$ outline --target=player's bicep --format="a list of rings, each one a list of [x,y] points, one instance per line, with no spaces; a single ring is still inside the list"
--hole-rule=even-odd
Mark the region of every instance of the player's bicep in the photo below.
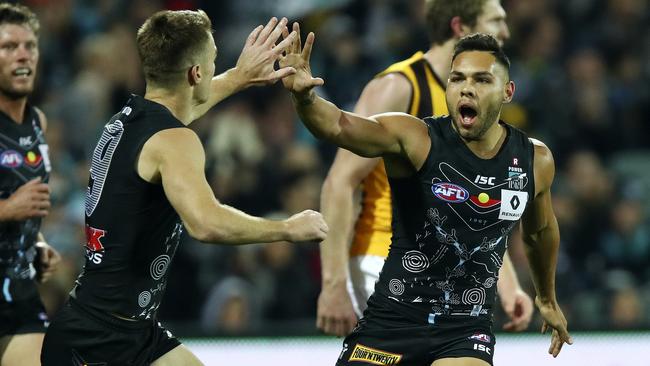
[[[390,123],[390,117],[382,123],[372,117],[365,117],[352,113],[342,112],[339,120],[340,132],[337,140],[340,146],[351,151],[356,154],[367,158],[380,157],[389,154],[395,154],[399,152],[399,137],[395,132],[394,128],[386,128]]]
[[[553,157],[549,149],[540,141],[531,139],[534,145],[534,170],[535,184],[537,193],[530,205],[527,209],[522,218],[522,228],[525,235],[532,235],[547,228],[556,221],[552,205],[551,187],[554,179],[555,169]]]
[[[523,214],[521,224],[524,237],[528,237],[534,235],[547,227],[550,219],[553,214],[550,202],[550,192],[542,192],[532,201]]]
[[[163,188],[166,196],[184,223],[190,234],[195,237],[200,236],[201,229],[205,228],[203,220],[208,217],[207,211],[217,203],[216,199],[206,179],[204,170],[205,154],[198,136],[189,129],[173,129],[177,131],[168,130],[160,132],[164,136],[154,136],[160,138],[156,142],[158,146],[158,167]]]

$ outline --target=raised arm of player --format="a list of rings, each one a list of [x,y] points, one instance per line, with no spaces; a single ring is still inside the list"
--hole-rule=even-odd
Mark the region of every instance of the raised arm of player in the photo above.
[[[356,218],[355,193],[362,181],[380,161],[380,158],[364,158],[344,149],[338,149],[336,156],[323,185],[321,196],[321,209],[325,219],[331,230],[327,238],[320,244],[320,251],[322,274],[322,284],[317,307],[317,327],[329,335],[344,336],[349,334],[356,324],[357,319],[347,287],[349,252],[349,244]],[[406,111],[410,96],[410,85],[404,77],[398,74],[389,74],[380,78],[374,79],[365,87],[355,108],[355,113],[366,116],[392,111]]]
[[[287,19],[283,18],[279,21],[273,16],[265,26],[259,25],[248,36],[237,62],[236,66],[213,78],[211,84],[211,92],[209,101],[194,107],[192,120],[196,120],[218,103],[229,96],[239,91],[252,86],[273,84],[282,78],[295,72],[294,68],[286,67],[275,70],[274,65],[280,55],[291,43],[295,34],[291,34],[276,46],[277,40],[286,28]]]
[[[548,352],[556,358],[565,343],[572,344],[572,339],[567,330],[567,322],[557,302],[555,294],[555,276],[559,245],[559,227],[553,211],[550,190],[554,177],[555,168],[552,153],[544,144],[536,140],[532,140],[535,146],[534,161],[534,167],[536,195],[522,217],[522,231],[533,281],[537,295],[535,301],[544,320],[541,332],[545,332],[549,328],[553,328],[552,341]]]
[[[296,73],[283,78],[284,87],[292,92],[296,109],[304,124],[316,137],[324,139],[364,157],[383,157],[388,163],[388,159],[406,163],[399,167],[397,174],[405,174],[402,169],[409,169],[411,174],[423,164],[429,149],[430,141],[425,123],[418,118],[402,113],[388,113],[371,117],[365,117],[341,110],[333,104],[317,96],[312,89],[324,83],[322,79],[312,77],[309,60],[314,40],[314,33],[309,33],[303,49],[301,45],[300,36],[296,37],[286,56],[281,58],[280,65],[294,68]],[[299,34],[298,24],[294,23],[293,31]]]
[[[205,242],[225,244],[241,244],[280,241],[290,241],[323,240],[327,232],[327,227],[320,213],[309,210],[304,211],[282,221],[274,221],[248,215],[236,209],[220,203],[215,197],[206,179],[204,171],[205,155],[199,138],[193,131],[183,128],[175,128],[161,131],[152,136],[144,145],[137,163],[138,174],[147,182],[161,182],[167,197],[174,208],[179,214],[190,235],[198,240]]]

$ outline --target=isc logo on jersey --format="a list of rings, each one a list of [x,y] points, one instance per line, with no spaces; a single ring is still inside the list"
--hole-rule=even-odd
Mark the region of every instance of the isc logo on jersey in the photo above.
[[[86,236],[86,242],[85,246],[86,252],[86,256],[89,261],[95,264],[101,264],[104,254],[104,247],[100,239],[106,235],[106,231],[101,229],[94,228],[86,224],[85,230]]]
[[[469,194],[467,190],[460,186],[455,184],[446,182],[432,184],[432,190],[433,194],[438,198],[444,201],[451,203],[460,203],[464,202],[469,198]]]
[[[20,167],[23,163],[23,157],[17,152],[13,150],[6,150],[0,154],[0,165],[7,168],[16,168]]]

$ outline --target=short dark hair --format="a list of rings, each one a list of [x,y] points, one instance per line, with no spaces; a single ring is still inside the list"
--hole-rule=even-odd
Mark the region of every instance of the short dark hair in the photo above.
[[[510,61],[496,39],[492,36],[487,34],[475,33],[461,38],[455,47],[452,59],[452,63],[460,53],[471,51],[478,51],[489,52],[496,58],[497,62],[503,65],[508,72],[510,69]]]
[[[25,25],[30,28],[35,35],[38,35],[40,27],[40,22],[36,16],[28,7],[18,4],[4,3],[0,3],[0,25],[8,24]]]
[[[203,10],[193,11],[188,10],[176,11],[164,10],[156,13],[147,19],[137,32],[137,45],[146,81],[161,85],[167,85],[177,80],[184,67],[192,66],[189,62],[194,63],[196,58],[206,46],[209,36],[212,31],[212,23]]]
[[[431,44],[441,44],[452,38],[454,34],[450,24],[452,19],[457,16],[460,17],[462,23],[472,28],[476,25],[479,15],[482,13],[486,0],[426,0],[426,13],[427,27]]]

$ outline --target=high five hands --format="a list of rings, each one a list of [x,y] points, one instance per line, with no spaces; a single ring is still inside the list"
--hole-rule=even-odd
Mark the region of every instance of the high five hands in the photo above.
[[[283,42],[290,40],[290,44],[284,53],[279,59],[279,65],[283,68],[291,68],[296,71],[282,79],[284,87],[293,93],[297,96],[308,95],[314,87],[325,84],[323,78],[313,78],[310,65],[310,58],[315,36],[313,32],[309,32],[303,49],[300,34],[300,28],[298,23],[294,21],[291,34],[287,29],[283,29]]]
[[[247,85],[270,85],[285,77],[294,73],[296,71],[291,67],[282,67],[276,70],[274,64],[286,49],[291,46],[297,35],[295,32],[289,33],[287,29],[287,19],[283,18],[279,20],[273,16],[265,26],[260,25],[253,30],[248,36],[243,49],[238,59],[235,69],[239,74],[240,80],[245,80]],[[276,45],[276,43],[279,39],[282,34],[284,39]]]

